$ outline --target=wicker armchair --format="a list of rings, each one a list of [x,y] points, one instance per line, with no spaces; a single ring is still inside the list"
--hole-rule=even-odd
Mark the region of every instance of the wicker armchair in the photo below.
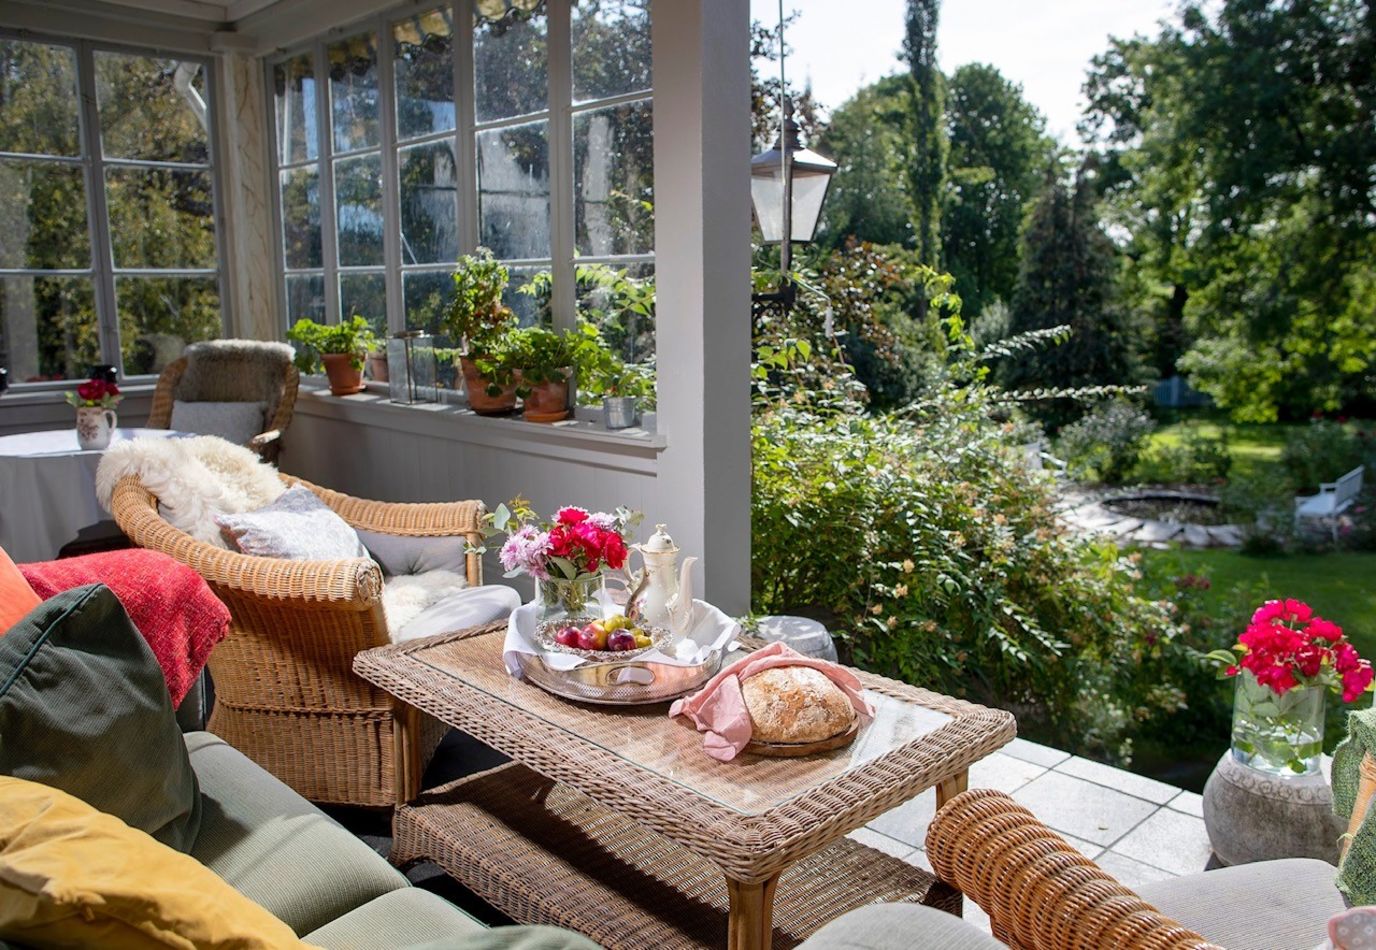
[[[252,378],[263,370],[252,353],[256,347],[266,349],[276,344],[258,344],[254,341],[212,341],[212,343],[195,345],[215,353],[220,360],[232,359],[238,350],[247,355],[243,361],[246,378],[238,385],[225,386],[223,379],[206,391],[188,386],[184,378],[191,360],[185,355],[168,364],[157,381],[146,427],[157,429],[170,429],[175,401],[179,399],[252,402],[262,400],[267,403],[267,422],[265,430],[252,438],[247,446],[275,465],[280,454],[283,435],[291,423],[299,388],[299,373],[289,358],[282,362],[279,378],[274,368],[272,379]]]
[[[133,475],[117,483],[110,508],[121,529],[139,546],[163,552],[199,571],[233,615],[228,635],[214,650],[208,664],[217,697],[208,727],[307,798],[316,802],[387,807],[415,797],[423,770],[445,728],[353,674],[351,661],[358,652],[390,642],[380,598],[383,580],[379,565],[366,558],[325,561],[292,561],[244,555],[202,543],[168,524],[158,513],[157,498]],[[354,528],[410,537],[479,537],[482,502],[395,504],[360,500],[283,475],[284,483],[306,485]],[[465,562],[469,584],[481,584],[481,559],[471,553]]]
[[[1202,873],[1142,887],[1144,897],[1125,887],[1005,793],[977,788],[958,795],[938,811],[927,832],[926,853],[938,877],[962,891],[988,913],[993,935],[1015,950],[1097,950],[1108,947],[1139,950],[1219,950],[1200,930],[1215,932],[1206,924],[1223,919],[1223,930],[1245,931],[1245,936],[1213,938],[1231,946],[1313,946],[1321,941],[1326,920],[1344,908],[1329,864],[1308,859],[1271,861]],[[1376,787],[1376,763],[1368,756],[1362,764],[1362,783],[1349,830],[1359,828]],[[1164,913],[1158,905],[1192,921],[1194,929]],[[1304,929],[1304,935],[1280,934],[1287,927]]]

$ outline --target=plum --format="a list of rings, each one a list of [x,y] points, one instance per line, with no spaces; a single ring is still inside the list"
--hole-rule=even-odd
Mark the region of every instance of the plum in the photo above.
[[[633,635],[623,630],[618,630],[608,636],[606,647],[609,650],[618,652],[631,650],[636,648],[636,640]]]

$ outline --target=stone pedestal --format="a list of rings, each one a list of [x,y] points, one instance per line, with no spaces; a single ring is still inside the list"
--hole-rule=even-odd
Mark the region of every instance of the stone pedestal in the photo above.
[[[1239,763],[1228,749],[1209,778],[1203,794],[1203,812],[1206,829],[1216,858],[1226,866],[1280,858],[1309,857],[1337,864],[1339,839],[1346,830],[1346,823],[1332,813],[1332,791],[1327,777],[1331,767],[1331,759],[1325,756],[1321,774],[1290,778],[1269,775]]]

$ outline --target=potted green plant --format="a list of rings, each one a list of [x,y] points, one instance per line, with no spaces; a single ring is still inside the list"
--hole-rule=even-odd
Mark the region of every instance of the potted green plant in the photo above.
[[[577,359],[577,338],[567,331],[558,333],[540,326],[512,331],[508,336],[505,348],[506,358],[517,377],[517,394],[523,399],[525,419],[534,422],[556,422],[568,416],[570,382]]]
[[[502,413],[515,407],[516,385],[504,348],[505,338],[515,323],[515,315],[501,300],[509,279],[509,271],[485,248],[478,248],[475,254],[461,256],[453,273],[454,296],[444,316],[443,323],[445,330],[460,347],[459,367],[471,409],[482,414]]]
[[[654,385],[648,368],[637,364],[627,364],[618,360],[612,370],[603,377],[602,383],[604,424],[607,429],[621,429],[635,426],[640,423],[640,408],[643,401],[653,398]]]
[[[299,319],[288,331],[287,337],[296,347],[295,363],[298,369],[304,374],[318,374],[322,367],[328,379],[331,393],[337,396],[354,394],[363,390],[362,373],[366,352],[378,341],[369,322],[361,316],[355,314],[350,320],[331,325],[320,324],[308,318]]]

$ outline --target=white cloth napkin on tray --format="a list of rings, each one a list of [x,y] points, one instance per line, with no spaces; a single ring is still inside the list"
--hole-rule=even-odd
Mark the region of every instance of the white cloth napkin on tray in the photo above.
[[[637,655],[634,660],[681,666],[694,666],[702,664],[713,650],[722,650],[742,632],[739,624],[716,607],[696,598],[693,622],[686,634],[673,637],[661,646]],[[547,668],[554,670],[569,670],[594,662],[574,654],[543,650],[537,642],[534,634],[540,605],[532,602],[517,608],[510,614],[503,652],[504,662],[510,674],[520,679],[522,675],[519,654],[539,655]],[[610,616],[621,611],[608,595],[600,599],[603,616]]]

